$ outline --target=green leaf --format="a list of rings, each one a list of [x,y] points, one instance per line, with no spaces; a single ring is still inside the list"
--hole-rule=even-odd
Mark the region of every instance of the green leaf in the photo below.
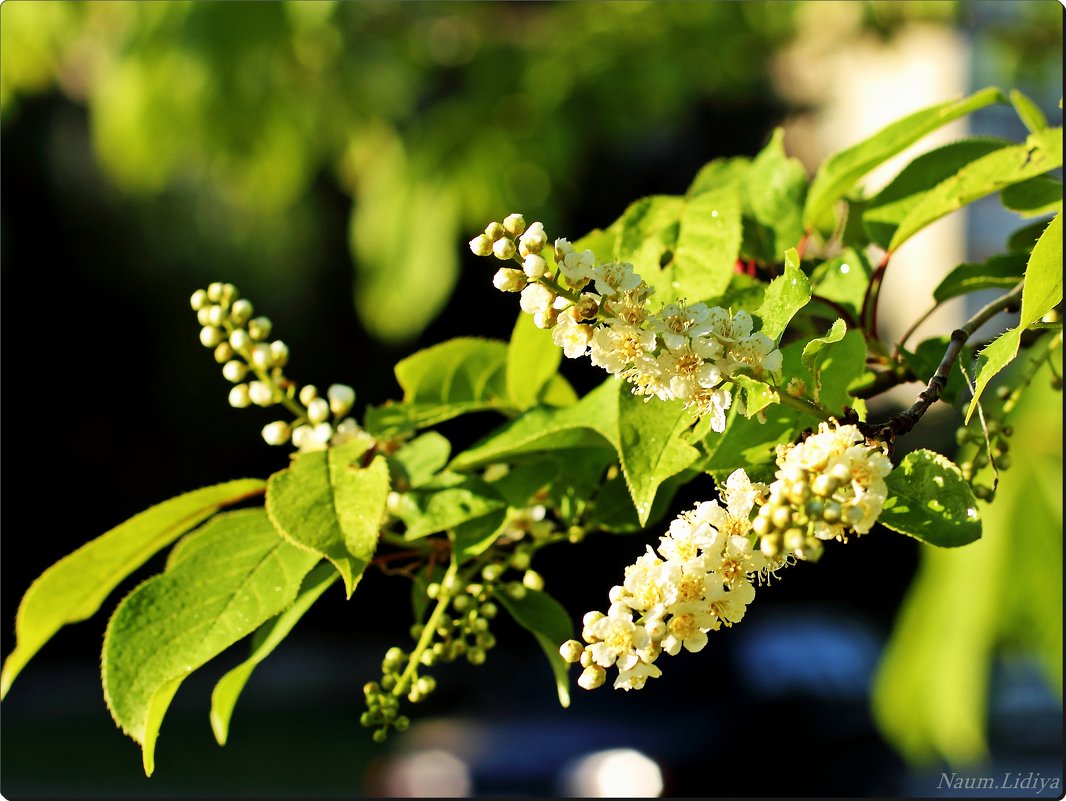
[[[954,142],[935,149],[918,157],[911,162],[886,186],[876,195],[863,205],[862,223],[870,238],[883,249],[888,247],[899,224],[921,200],[924,194],[955,174],[969,163],[1011,144],[1008,140],[989,137],[975,137]]]
[[[1007,250],[1021,252],[1026,254],[1030,253],[1041,235],[1051,221],[1050,217],[1028,224],[1013,232],[1008,239]]]
[[[586,527],[590,530],[601,530],[611,533],[632,533],[641,531],[665,517],[679,489],[698,474],[697,470],[688,468],[663,482],[656,494],[646,521],[642,523],[638,517],[629,495],[629,490],[623,475],[619,474],[604,482],[594,498],[586,518]]]
[[[788,247],[794,246],[803,235],[802,211],[807,189],[807,174],[799,161],[786,155],[783,145],[784,129],[776,127],[768,144],[752,161],[743,188],[745,214],[750,215],[758,231],[756,236],[763,246],[758,260],[769,263],[778,260]]]
[[[531,314],[520,313],[513,330],[507,351],[505,381],[508,399],[519,409],[527,409],[535,403],[545,386],[556,373],[562,358],[562,350],[553,342],[552,331],[535,327]]]
[[[210,723],[218,745],[225,745],[228,738],[229,725],[236,702],[256,666],[272,653],[329,586],[339,577],[331,565],[322,563],[310,571],[305,578],[295,602],[279,615],[261,626],[253,635],[250,656],[243,662],[226,673],[216,684],[211,696]]]
[[[635,271],[648,283],[657,286],[662,283],[660,277],[663,271],[663,262],[673,260],[678,238],[681,215],[686,202],[683,198],[675,196],[656,195],[637,200],[628,207],[618,222],[619,234],[611,254],[615,260],[632,262]],[[596,253],[599,258],[605,259],[607,254]]]
[[[692,302],[713,299],[724,293],[729,286],[740,247],[741,237],[741,217],[739,191],[734,187],[724,187],[717,190],[708,191],[688,200],[681,212],[674,258],[664,278],[663,286],[657,287],[665,299],[685,298]]]
[[[570,704],[568,665],[562,658],[558,650],[562,643],[572,638],[573,630],[568,613],[557,601],[545,592],[527,590],[524,596],[517,600],[502,592],[494,596],[511,615],[517,623],[532,633],[548,658],[556,683],[559,700],[562,707],[566,708]]]
[[[972,490],[957,466],[947,458],[935,452],[923,449],[908,453],[886,478],[889,494],[879,520],[887,528],[939,547],[955,547],[968,544],[981,537],[981,524]]]
[[[376,548],[389,488],[389,472],[385,457],[378,455],[365,467],[358,465],[369,447],[365,441],[355,440],[327,450],[296,454],[290,467],[271,476],[267,485],[266,510],[279,533],[293,545],[326,558],[336,567],[345,584],[346,595],[350,597]]]
[[[629,392],[629,386],[611,377],[575,405],[559,409],[534,408],[454,458],[450,468],[457,470],[466,470],[492,463],[509,461],[518,455],[609,443],[618,453],[634,504],[642,520],[646,520],[657,488],[663,480],[679,471],[696,459],[698,454],[675,435],[692,423],[679,404],[648,403]]]
[[[803,218],[807,227],[813,227],[835,202],[849,192],[858,180],[876,167],[934,130],[953,120],[993,103],[1002,103],[1007,100],[998,88],[986,88],[968,97],[935,105],[914,113],[887,126],[862,142],[838,153],[826,160],[815,175],[807,196]]]
[[[818,265],[811,274],[812,293],[837,303],[851,311],[857,320],[869,281],[873,271],[869,261],[863,253],[853,248],[847,248],[841,254]]]
[[[102,671],[105,700],[118,726],[141,745],[145,772],[150,776],[154,768],[154,745],[163,716],[177,688],[187,675],[285,609],[295,598],[302,580],[319,558],[281,540],[261,508],[223,514],[205,524],[196,549],[188,548],[166,573],[146,580],[121,602],[109,622],[104,638]]]
[[[16,676],[44,644],[64,625],[84,620],[93,615],[118,584],[159,551],[224,507],[261,493],[266,483],[258,479],[241,479],[192,491],[154,506],[85,544],[50,567],[33,582],[20,603],[15,622],[16,646],[6,658],[0,677],[0,697],[5,696]]]
[[[392,471],[393,482],[400,489],[417,487],[433,478],[447,463],[450,453],[450,442],[438,432],[429,431],[409,441],[388,457]]]
[[[480,517],[465,521],[453,527],[451,534],[454,550],[461,564],[481,554],[491,546],[507,527],[509,517],[507,507],[502,507]]]
[[[447,530],[466,522],[506,509],[506,503],[488,483],[476,476],[468,476],[452,473],[445,473],[432,482],[406,493],[399,516],[408,524],[404,537],[409,540],[419,539],[434,533]]]
[[[1018,214],[1023,217],[1035,217],[1061,210],[1063,197],[1063,183],[1046,175],[1040,175],[1007,187],[1000,192],[1001,200],[1005,208]]]
[[[1048,127],[1048,122],[1040,108],[1028,97],[1016,89],[1011,89],[1009,93],[1010,100],[1019,117],[1028,130],[1035,133]]]
[[[676,474],[694,462],[699,455],[697,450],[682,440],[681,433],[691,427],[693,420],[680,401],[660,402],[648,402],[623,389],[618,396],[618,450],[622,466],[641,525],[647,522],[657,490],[664,480]]]
[[[465,337],[453,339],[419,351],[399,362],[395,368],[396,379],[404,391],[403,402],[369,410],[367,418],[367,429],[375,435],[387,436],[436,424],[460,415],[476,411],[512,409],[506,381],[508,347],[505,343],[495,340]]]
[[[804,346],[801,358],[803,366],[808,370],[810,377],[808,388],[813,398],[831,411],[841,411],[844,405],[852,402],[847,387],[864,372],[867,351],[862,332],[857,330],[847,331],[843,319],[834,322],[826,336],[812,340]]]
[[[503,497],[511,508],[519,509],[529,506],[535,494],[551,483],[560,472],[561,465],[559,460],[554,458],[545,458],[512,466],[504,475],[490,482],[492,488]]]
[[[1029,254],[1020,252],[1008,252],[993,256],[982,263],[965,263],[957,266],[944,278],[934,291],[933,297],[938,304],[955,297],[986,289],[1011,289],[1023,278]]]
[[[799,267],[799,258],[795,248],[790,248],[785,255],[784,273],[772,281],[766,291],[763,304],[756,314],[762,321],[762,332],[777,342],[796,312],[809,302],[811,295],[811,288],[808,279]]]
[[[889,250],[894,251],[910,237],[937,219],[978,199],[1008,186],[1042,174],[1062,164],[1062,127],[1042,130],[1030,135],[1025,143],[1003,148],[975,160],[925,194],[910,210],[900,222],[889,244]]]
[[[693,197],[706,192],[716,190],[726,186],[739,186],[747,182],[751,165],[751,159],[744,157],[734,157],[716,159],[703,166],[696,175],[686,192],[687,197]]]
[[[1062,300],[1063,294],[1062,259],[1062,215],[1060,211],[1047,227],[1034,247],[1029,259],[1026,269],[1019,325],[1003,333],[979,354],[974,392],[964,420],[969,421],[985,388],[991,379],[1016,357],[1020,344],[1022,331],[1039,319]]]
[[[776,390],[768,384],[745,375],[740,374],[733,376],[732,381],[743,393],[742,413],[748,418],[754,417],[772,403],[780,403],[780,398]]]

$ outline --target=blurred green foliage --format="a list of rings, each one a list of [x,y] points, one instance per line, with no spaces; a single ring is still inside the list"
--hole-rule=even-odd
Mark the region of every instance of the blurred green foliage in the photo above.
[[[766,54],[789,35],[793,4],[677,3],[518,4],[454,3],[45,3],[9,4],[4,10],[1,99],[5,122],[16,116],[21,99],[54,84],[89,107],[94,150],[105,171],[120,188],[135,195],[184,194],[201,209],[196,218],[211,234],[254,248],[268,235],[279,258],[298,256],[301,237],[294,225],[314,224],[300,208],[310,185],[323,173],[354,199],[349,236],[356,265],[356,308],[371,333],[389,342],[416,336],[448,299],[459,271],[457,252],[466,233],[504,208],[520,208],[552,222],[555,202],[576,202],[582,195],[580,162],[601,147],[618,152],[659,137],[705,101],[734,101],[766,93]]]

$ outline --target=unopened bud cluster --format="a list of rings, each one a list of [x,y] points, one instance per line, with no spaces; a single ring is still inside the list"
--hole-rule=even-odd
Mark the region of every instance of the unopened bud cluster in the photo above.
[[[964,426],[956,430],[956,442],[961,448],[971,444],[978,449],[971,459],[960,462],[959,467],[964,479],[971,484],[974,496],[980,500],[991,502],[995,496],[995,489],[985,484],[977,483],[976,477],[979,472],[993,462],[997,470],[1002,471],[1008,470],[1012,466],[1009,439],[1013,434],[1013,428],[998,419],[993,418],[986,421],[985,427],[988,437],[988,446],[985,445],[983,432]],[[998,394],[1001,400],[1008,400],[1011,394],[1010,387],[1002,386]]]
[[[680,300],[652,312],[647,303],[654,291],[627,262],[599,262],[591,250],[576,251],[566,239],[557,239],[551,245],[540,221],[527,226],[521,214],[511,214],[501,223],[493,222],[469,244],[475,254],[517,263],[519,267],[501,267],[492,279],[500,291],[521,292],[520,306],[540,328],[553,330],[553,339],[570,359],[588,355],[593,363],[631,383],[635,394],[667,400],[681,400],[699,416],[709,416],[713,430],[722,432],[732,395],[723,385],[738,371],[760,378],[781,373],[782,357],[773,340],[761,332],[752,332],[754,321],[746,311],[736,311]]]
[[[289,349],[283,341],[270,339],[273,326],[269,317],[254,315],[254,306],[249,300],[241,298],[235,285],[216,282],[193,293],[189,300],[201,326],[200,340],[204,346],[213,349],[216,361],[222,365],[222,375],[233,385],[229,393],[229,404],[236,408],[285,406],[296,416],[293,422],[278,420],[265,425],[261,434],[269,445],[283,445],[290,442],[300,451],[319,450],[363,433],[354,418],[347,416],[355,402],[355,392],[349,385],[332,384],[323,398],[312,384],[299,387],[285,376],[284,369],[289,359]]]
[[[845,541],[849,534],[865,534],[871,529],[881,512],[888,493],[885,478],[893,468],[882,443],[867,439],[855,425],[839,425],[834,421],[820,423],[819,430],[798,444],[778,445],[776,480],[770,485],[767,501],[761,506],[752,527],[760,539],[759,547],[767,557],[787,553],[806,560],[816,561],[822,553],[822,541],[832,539]]]
[[[608,613],[590,612],[583,618],[582,642],[570,639],[559,650],[564,659],[582,665],[579,686],[590,690],[605,684],[607,668],[616,667],[615,689],[638,689],[662,672],[656,663],[661,654],[676,655],[682,648],[694,652],[706,647],[708,633],[740,621],[755,595],[755,587],[798,559],[817,560],[825,539],[845,540],[848,533],[867,533],[879,515],[887,495],[885,479],[892,467],[880,443],[867,440],[855,425],[838,425],[835,421],[821,424],[818,431],[798,444],[778,447],[776,480],[769,485],[752,482],[743,469],[731,473],[720,493],[725,506],[716,501],[704,502],[672,521],[668,533],[625,571],[624,583],[611,589]]]

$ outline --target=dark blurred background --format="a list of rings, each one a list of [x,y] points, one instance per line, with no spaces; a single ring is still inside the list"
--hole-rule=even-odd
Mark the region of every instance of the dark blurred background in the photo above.
[[[682,192],[701,165],[716,157],[755,154],[781,124],[789,147],[812,170],[821,158],[915,108],[992,84],[1021,87],[1056,121],[1062,69],[1062,9],[1056,2],[704,3],[143,3],[5,2],[0,11],[0,269],[2,273],[3,455],[2,648],[11,650],[17,601],[35,576],[77,546],[153,503],[193,488],[240,476],[267,476],[286,462],[258,436],[268,414],[226,406],[226,381],[200,344],[187,296],[212,280],[232,281],[270,317],[293,353],[290,374],[301,382],[353,384],[362,407],[399,395],[390,367],[415,349],[458,335],[508,336],[516,314],[464,243],[488,221],[517,210],[572,238],[611,222],[639,195]],[[131,578],[95,618],[64,630],[33,660],[0,708],[0,779],[4,796],[338,796],[459,792],[499,795],[631,794],[696,795],[933,795],[942,769],[983,776],[1032,771],[1061,780],[1061,539],[1033,575],[985,545],[998,534],[1023,551],[1025,530],[1061,530],[1061,506],[1035,485],[1061,487],[1061,399],[1042,386],[1033,392],[1016,443],[1028,436],[1040,458],[1003,479],[998,524],[964,554],[924,554],[914,541],[881,530],[791,571],[760,595],[740,627],[717,634],[705,652],[670,661],[663,677],[638,693],[576,692],[571,710],[557,709],[547,665],[530,637],[504,620],[486,666],[446,668],[408,735],[375,747],[358,724],[362,683],[376,676],[386,647],[406,640],[410,614],[406,582],[369,574],[350,603],[331,591],[254,675],[237,707],[227,747],[215,746],[207,720],[210,687],[243,654],[240,646],[189,678],[163,726],[154,778],[144,779],[136,746],[113,726],[102,700],[97,669],[105,615],[138,578]],[[606,591],[658,530],[623,539],[599,535],[542,553],[537,566],[574,618],[606,604]],[[946,224],[938,245],[943,268],[996,251],[1018,224],[992,202]],[[877,668],[921,561],[922,609],[903,620],[920,653],[897,647],[890,670]],[[930,416],[907,445],[952,449],[955,411]],[[1025,133],[1007,109],[974,116],[971,131],[1016,137]],[[457,448],[483,434],[495,421],[477,416],[448,426]],[[599,371],[568,362],[565,373],[582,392],[602,379]],[[678,495],[677,510],[711,493],[707,478]],[[870,713],[874,679],[883,714]]]

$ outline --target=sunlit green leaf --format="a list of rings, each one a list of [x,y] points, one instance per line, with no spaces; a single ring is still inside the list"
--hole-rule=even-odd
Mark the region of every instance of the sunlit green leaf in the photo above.
[[[973,397],[964,418],[969,421],[988,382],[1016,357],[1021,339],[1021,333],[1030,325],[1037,321],[1052,308],[1063,300],[1062,252],[1062,216],[1061,211],[1047,227],[1032,251],[1026,269],[1019,325],[1003,333],[979,354]]]
[[[682,210],[673,261],[664,276],[667,285],[657,288],[665,298],[685,298],[691,301],[714,299],[726,291],[733,273],[741,242],[741,219],[739,191],[732,186],[716,190],[710,190],[688,200]]]
[[[972,489],[957,466],[947,458],[935,452],[923,449],[908,453],[886,479],[890,493],[878,522],[889,528],[939,547],[956,547],[970,543],[981,537],[981,523]]]
[[[794,247],[785,253],[784,273],[772,281],[766,291],[762,305],[756,314],[762,321],[761,331],[777,342],[796,312],[809,302],[811,295],[811,287],[808,279],[799,267],[799,259],[796,251]]]
[[[447,464],[451,447],[447,439],[435,431],[428,431],[407,442],[388,457],[393,470],[393,483],[404,489],[419,486],[428,481]]]
[[[981,263],[965,263],[957,266],[943,279],[933,292],[934,301],[941,303],[954,297],[985,289],[1011,289],[1023,278],[1029,254],[1020,252],[1008,252],[993,256]]]
[[[335,566],[344,581],[346,594],[350,597],[376,548],[389,488],[389,471],[385,457],[377,455],[365,466],[361,466],[369,444],[364,441],[355,440],[326,450],[300,453],[295,456],[291,467],[274,474],[267,483],[266,510],[279,533],[293,545],[326,558]]]
[[[243,662],[226,673],[216,684],[211,696],[210,723],[217,742],[222,746],[227,742],[230,722],[235,705],[244,687],[256,666],[272,653],[291,631],[297,623],[339,575],[331,565],[323,563],[307,574],[294,603],[272,620],[262,625],[253,636],[250,656]]]
[[[87,543],[52,566],[33,582],[20,603],[15,623],[16,647],[7,655],[0,680],[0,697],[6,694],[16,676],[41,647],[64,625],[86,619],[95,613],[117,585],[159,551],[224,507],[261,493],[266,483],[258,479],[242,479],[193,491],[154,506]]]
[[[154,744],[167,707],[184,677],[285,609],[295,599],[303,578],[320,558],[281,539],[261,508],[224,514],[207,523],[196,549],[191,549],[166,572],[141,584],[121,602],[108,623],[103,646],[102,669],[105,700],[117,724],[141,745],[146,775],[154,770]]]
[[[1063,183],[1048,176],[1041,175],[1004,188],[1000,194],[1004,207],[1024,217],[1032,217],[1044,215],[1061,210],[1063,197]]]
[[[977,159],[1011,144],[1008,140],[988,137],[977,137],[953,142],[921,155],[908,164],[896,177],[876,195],[863,204],[862,222],[871,239],[882,248],[887,248],[899,224],[920,201],[926,193],[970,163]]]
[[[1010,100],[1022,122],[1030,132],[1037,132],[1048,127],[1047,119],[1038,106],[1029,98],[1017,89],[1011,89],[1009,93]]]
[[[888,125],[869,138],[830,157],[820,167],[813,180],[807,196],[804,212],[804,221],[807,226],[814,226],[823,214],[839,199],[849,192],[858,180],[876,167],[934,130],[953,120],[993,103],[1006,102],[1006,98],[998,88],[986,88],[968,97],[935,105],[909,115]]]
[[[562,350],[553,342],[552,331],[535,327],[531,314],[520,313],[514,327],[508,347],[505,378],[507,397],[519,409],[526,409],[535,403],[547,383],[556,373],[562,358]]]
[[[1062,128],[1047,128],[1029,136],[1025,143],[1002,148],[973,161],[923,195],[900,222],[888,245],[892,252],[917,232],[936,220],[980,198],[1011,185],[1042,174],[1062,165]]]

